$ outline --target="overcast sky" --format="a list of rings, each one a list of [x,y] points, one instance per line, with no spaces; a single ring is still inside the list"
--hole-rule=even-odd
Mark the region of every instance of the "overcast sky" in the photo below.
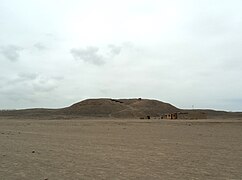
[[[156,99],[170,103],[180,108],[209,108],[233,111],[242,111],[242,0],[124,0],[120,1],[114,0],[43,0],[39,1],[33,0],[0,0],[0,109],[40,107],[49,107],[54,108],[63,107],[87,98],[105,97],[116,98],[128,98],[139,97]]]

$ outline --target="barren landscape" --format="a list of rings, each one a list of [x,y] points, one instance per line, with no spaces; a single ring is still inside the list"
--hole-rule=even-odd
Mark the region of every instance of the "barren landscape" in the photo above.
[[[106,0],[43,0],[39,1],[29,0],[0,0],[0,180],[242,180],[242,16],[242,0],[171,0],[124,0],[120,1]]]
[[[17,179],[46,179],[50,180],[55,179],[221,179],[242,179],[242,119],[229,119],[225,120],[221,119],[193,120],[159,120],[121,119],[79,119],[65,120],[61,119],[55,120],[17,119],[7,119],[1,118],[0,123],[0,137],[1,141],[0,152],[1,159],[0,168],[0,176],[2,180]]]
[[[242,118],[241,113],[209,110],[188,110],[180,109],[170,104],[161,101],[137,98],[139,99],[89,99],[74,104],[68,107],[57,109],[29,109],[0,111],[0,153],[1,158],[0,171],[0,179],[6,180],[13,179],[41,179],[45,180],[60,179],[221,179],[242,179]],[[180,112],[188,114],[187,119],[166,119],[164,114]],[[202,113],[206,119],[200,119],[196,114]]]

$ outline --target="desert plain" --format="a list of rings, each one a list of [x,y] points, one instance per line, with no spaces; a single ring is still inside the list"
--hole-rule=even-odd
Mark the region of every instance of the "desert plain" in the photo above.
[[[242,119],[222,119],[188,120],[140,119],[114,119],[110,118],[80,119],[25,119],[12,119],[0,118],[0,180],[15,180],[28,179],[32,180],[87,179],[217,179],[221,180],[234,179],[238,180],[242,178]]]

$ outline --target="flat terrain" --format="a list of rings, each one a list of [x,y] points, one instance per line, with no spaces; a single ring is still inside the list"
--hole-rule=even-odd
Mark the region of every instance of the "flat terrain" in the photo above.
[[[198,121],[160,120],[107,120],[103,119],[97,120],[13,120],[0,119],[0,180],[28,179],[32,180],[77,179],[188,179],[242,179],[242,120],[202,120]]]

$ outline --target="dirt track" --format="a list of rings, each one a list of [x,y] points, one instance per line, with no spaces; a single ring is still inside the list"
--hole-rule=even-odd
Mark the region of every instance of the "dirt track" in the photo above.
[[[140,120],[50,120],[0,120],[0,180],[31,179],[49,180],[56,179],[221,179],[242,179],[242,121],[198,121],[176,121]]]

